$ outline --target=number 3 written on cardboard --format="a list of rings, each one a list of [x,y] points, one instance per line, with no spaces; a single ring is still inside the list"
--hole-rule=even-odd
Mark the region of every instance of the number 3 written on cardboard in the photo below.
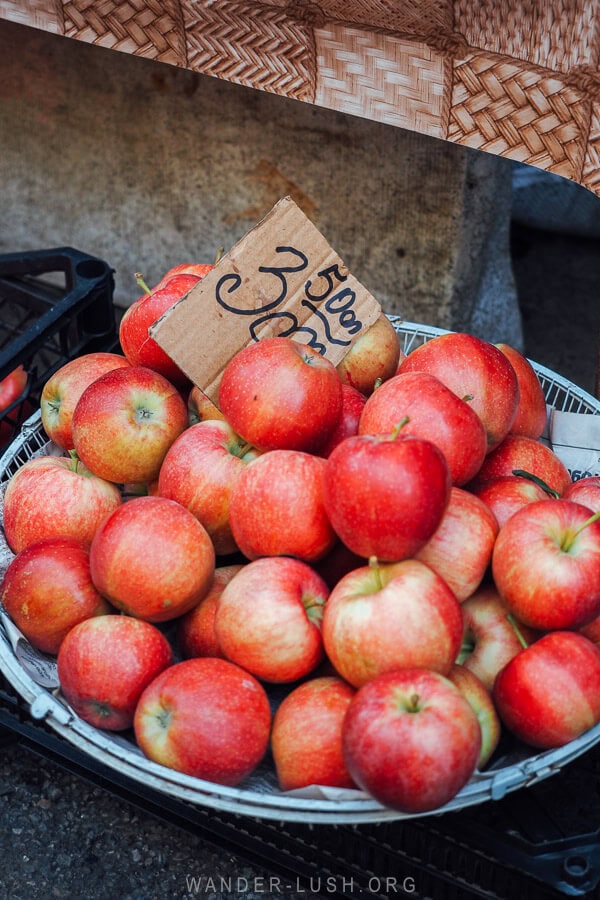
[[[221,307],[234,314],[253,318],[249,325],[249,334],[255,340],[260,329],[269,321],[280,320],[279,336],[307,335],[306,343],[322,355],[326,354],[327,344],[349,345],[352,341],[333,336],[330,322],[335,316],[339,325],[351,336],[362,330],[362,322],[356,317],[354,306],[356,296],[352,287],[339,287],[348,277],[336,263],[317,272],[316,277],[305,281],[303,288],[304,295],[298,304],[312,314],[311,325],[302,324],[294,311],[279,309],[288,297],[289,290],[288,275],[306,271],[309,267],[308,257],[301,251],[291,246],[277,246],[275,252],[290,255],[296,260],[294,264],[275,266],[258,266],[259,273],[273,276],[279,289],[278,295],[272,300],[261,288],[259,296],[260,305],[249,308],[236,305],[230,300],[242,283],[242,277],[237,273],[229,273],[222,276],[216,287],[216,300]]]

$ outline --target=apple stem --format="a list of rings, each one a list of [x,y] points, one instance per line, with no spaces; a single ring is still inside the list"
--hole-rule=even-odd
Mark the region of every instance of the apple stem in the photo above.
[[[472,401],[474,399],[474,395],[469,393],[462,397],[462,400],[467,403]]]
[[[214,263],[215,267],[218,264],[222,257],[224,253],[224,249],[223,247],[219,247],[216,254]]]
[[[324,613],[323,600],[319,598],[311,598],[308,600],[303,600],[305,611],[310,622],[320,628],[323,618]]]
[[[253,449],[253,445],[249,442],[245,442],[238,445],[236,450],[232,454],[238,458],[241,458],[248,452]]]
[[[380,590],[384,587],[383,586],[379,564],[376,556],[370,556],[368,562],[369,568],[370,568],[375,578],[377,589]]]
[[[573,534],[566,538],[564,542],[561,545],[561,550],[568,552],[571,548],[573,543],[582,531],[591,524],[600,519],[600,511],[598,511],[585,521]]]
[[[71,460],[72,466],[72,471],[77,473],[78,469],[79,458],[76,451],[73,449],[69,450],[69,455]]]
[[[536,475],[525,470],[515,469],[511,471],[513,475],[527,479],[542,488],[548,495],[554,499],[559,499],[560,495],[556,490],[552,489],[549,485]]]
[[[161,728],[166,729],[171,721],[172,715],[171,709],[161,706],[155,717],[157,720]]]
[[[514,616],[509,613],[506,617],[513,629],[523,649],[527,649],[529,645],[524,636]]]
[[[408,712],[419,712],[419,695],[415,693],[411,695],[410,700],[410,704],[408,708]]]
[[[383,380],[381,377],[377,377],[374,383],[373,391],[380,387],[383,382]]]
[[[402,428],[409,422],[409,416],[404,416],[394,427],[391,433],[391,439],[395,440],[399,434]]]
[[[458,664],[462,664],[473,652],[475,648],[475,643],[470,632],[467,632],[463,638],[463,641],[458,655],[455,661]]]
[[[136,282],[141,289],[150,297],[152,293],[151,291],[146,283],[142,274],[136,271],[135,276]]]

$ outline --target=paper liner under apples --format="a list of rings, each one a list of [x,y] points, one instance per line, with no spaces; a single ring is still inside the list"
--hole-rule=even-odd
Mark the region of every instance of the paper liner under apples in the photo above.
[[[42,687],[50,689],[55,689],[59,687],[56,657],[42,652],[33,647],[21,632],[15,626],[5,612],[0,607],[0,619],[8,637],[16,658],[36,683]]]

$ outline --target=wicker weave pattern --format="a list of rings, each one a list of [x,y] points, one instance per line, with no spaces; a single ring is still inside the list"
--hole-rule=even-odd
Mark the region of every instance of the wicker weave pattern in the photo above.
[[[19,24],[31,26],[54,33],[63,33],[62,23],[54,4],[45,0],[3,0],[0,4],[0,13],[1,17]]]
[[[600,48],[600,25],[597,0],[530,0],[525,4],[520,0],[505,0],[501,4],[494,0],[481,0],[475,3],[470,0],[455,0],[455,28],[463,34],[471,47],[486,50],[495,55],[502,55],[530,62],[557,72],[565,72],[575,66],[598,63]]]
[[[187,65],[185,44],[178,0],[109,0],[64,0],[63,5],[65,35],[84,41],[181,66]]]
[[[600,102],[593,105],[587,150],[584,164],[581,182],[587,188],[600,196]],[[598,371],[600,379],[600,366]],[[600,399],[600,389],[598,395]]]
[[[600,195],[598,108],[600,104],[600,0],[411,0],[410,4],[394,0],[23,0],[0,0],[0,17],[187,68],[241,84],[446,139],[532,164],[578,181]]]
[[[579,179],[583,161],[583,137],[586,133],[589,105],[576,90],[567,86],[557,78],[484,53],[475,53],[455,66],[454,86],[448,137],[455,142],[532,164],[569,178]]]
[[[311,7],[318,6],[328,23],[336,22],[364,26],[370,29],[383,29],[389,32],[420,35],[433,29],[451,30],[453,17],[452,0],[415,0],[409,3],[400,3],[395,0],[321,0],[317,3],[311,3]],[[298,15],[304,4],[295,0],[288,0],[287,5],[290,16]]]
[[[281,10],[259,4],[253,10],[248,3],[235,0],[217,0],[207,3],[199,3],[194,0],[182,0],[185,26],[188,37],[188,56],[190,68],[250,87],[281,94],[296,99],[314,101],[315,67],[314,45],[311,28],[288,18]]]
[[[444,57],[423,44],[340,26],[316,30],[319,79],[316,100],[318,104],[403,127],[413,127],[418,122],[418,131],[438,137],[443,137],[442,115],[444,87]]]

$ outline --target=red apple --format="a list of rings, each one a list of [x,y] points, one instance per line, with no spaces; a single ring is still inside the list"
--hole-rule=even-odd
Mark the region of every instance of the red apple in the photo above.
[[[379,565],[373,562],[344,576],[330,594],[323,616],[323,638],[326,654],[340,676],[354,686],[359,687],[377,676],[395,669],[417,667],[429,668],[446,674],[455,661],[461,646],[463,627],[461,607],[450,589],[440,577],[423,563],[412,559],[393,564]]]
[[[179,619],[177,626],[176,635],[177,644],[184,658],[191,658],[200,656],[213,657],[223,657],[215,632],[214,623],[217,608],[222,592],[231,579],[243,568],[242,564],[227,565],[215,568],[213,581],[207,594],[197,605]]]
[[[0,382],[0,451],[11,442],[17,433],[20,423],[34,412],[36,408],[29,397],[29,391],[26,390],[28,377],[23,365],[19,365],[7,374]]]
[[[68,536],[78,538],[89,545],[97,529],[103,520],[121,504],[122,498],[117,486],[96,476],[75,458],[43,456],[28,460],[10,478],[5,490],[3,521],[5,536],[10,548],[16,553],[35,541],[47,537]]]
[[[216,266],[212,263],[185,263],[176,265],[168,270],[153,289],[153,292],[160,290],[165,287],[168,282],[174,277],[184,275],[194,275],[199,281]]]
[[[61,691],[68,703],[83,720],[98,728],[114,731],[126,730],[132,726],[136,704],[143,691],[157,675],[173,662],[173,654],[167,638],[153,625],[127,616],[110,615],[88,619],[72,628],[62,642],[58,653],[57,668]]]
[[[107,614],[112,610],[91,580],[88,546],[74,538],[58,537],[44,539],[30,545],[15,556],[7,568],[2,585],[1,600],[5,610],[17,627],[35,648],[50,654],[56,654],[65,636],[74,626],[88,618]]]
[[[346,438],[357,434],[358,432],[360,418],[366,402],[366,397],[349,384],[342,384],[342,408],[340,417],[336,426],[323,446],[319,449],[319,456],[328,457],[336,446]]]
[[[193,385],[188,395],[187,401],[189,425],[192,425],[202,421],[216,419],[223,420],[226,418],[219,409],[199,387]]]
[[[189,386],[189,379],[149,334],[149,328],[193,287],[200,279],[199,275],[187,273],[172,276],[160,286],[151,291],[149,290],[131,305],[122,317],[119,328],[119,338],[123,353],[133,367],[143,366],[156,371],[178,386]]]
[[[443,453],[448,464],[453,485],[462,485],[473,478],[481,467],[487,452],[487,439],[485,430],[480,418],[467,402],[456,395],[437,378],[427,373],[415,371],[400,373],[383,384],[369,397],[359,423],[359,434],[369,434],[373,435],[391,432],[396,424],[406,416],[407,420],[401,431],[433,442]]]
[[[457,662],[477,676],[487,689],[491,691],[497,674],[522,648],[520,634],[531,644],[539,635],[521,622],[516,622],[517,629],[511,624],[510,611],[493,584],[485,584],[462,604],[464,627],[463,641]]]
[[[243,781],[260,763],[268,747],[271,718],[269,700],[262,685],[246,671],[224,659],[197,658],[183,661],[167,668],[150,683],[139,699],[134,718],[134,731],[139,748],[150,760],[175,770],[210,782],[233,786]]]
[[[600,613],[600,514],[591,517],[589,509],[571,501],[553,500],[528,504],[510,518],[499,532],[492,557],[492,570],[495,583],[506,604],[516,617],[531,627],[543,630],[577,628],[588,623]]]
[[[11,372],[0,381],[0,411],[4,410],[17,400],[24,391],[27,384],[27,373],[22,365],[19,365]]]
[[[115,369],[129,367],[129,361],[121,354],[100,351],[85,354],[69,361],[62,366],[45,382],[40,399],[41,421],[47,436],[60,448],[70,451],[74,447],[72,433],[72,419],[75,407],[84,390],[99,377]]]
[[[220,420],[208,420],[189,427],[177,437],[169,449],[161,465],[158,480],[158,495],[178,502],[189,510],[207,530],[213,542],[217,556],[235,553],[238,548],[231,531],[229,516],[230,500],[234,485],[249,462],[261,453],[240,439],[227,422]]]
[[[287,557],[265,557],[247,564],[225,586],[218,603],[214,620],[214,627],[219,647],[226,657],[262,680],[278,683],[292,682],[311,673],[323,658],[323,644],[321,632],[323,609],[329,592],[327,586],[312,568],[300,560]]]
[[[395,561],[412,556],[428,541],[440,523],[449,500],[451,483],[449,469],[442,452],[431,442],[409,435],[404,436],[396,430],[388,435],[361,435],[348,438],[335,448],[326,462],[324,481],[324,498],[325,508],[336,533],[351,551],[362,557],[375,556],[384,561]]]
[[[540,485],[526,477],[514,475],[498,476],[480,484],[469,484],[468,489],[491,509],[500,527],[518,510],[529,503],[551,498],[548,492]]]
[[[133,616],[155,623],[173,619],[189,611],[208,593],[214,576],[215,558],[213,545],[205,529],[189,511],[174,501],[165,498],[148,496],[135,498],[123,504],[104,521],[94,536],[90,550],[91,576],[98,590],[117,608]]]
[[[489,451],[498,445],[510,431],[516,416],[519,402],[519,390],[517,376],[507,357],[494,345],[473,335],[453,332],[436,336],[409,353],[399,367],[399,372],[426,372],[435,376],[461,399],[469,397],[469,405],[480,417],[486,430]]]
[[[469,703],[476,715],[481,729],[481,749],[477,765],[478,769],[482,770],[489,762],[499,743],[502,731],[501,723],[490,692],[483,683],[473,672],[461,665],[455,664],[451,669],[447,677],[454,684]]]
[[[343,749],[348,770],[356,783],[382,804],[410,815],[438,809],[451,800],[467,783],[475,772],[481,749],[481,730],[476,714],[458,688],[444,676],[421,668],[396,670],[382,675],[360,688],[348,707],[342,730]]]
[[[305,452],[290,450],[273,450],[257,458],[244,467],[232,487],[229,506],[229,522],[235,543],[248,559],[282,555],[293,556],[308,562],[319,560],[331,550],[337,540],[325,509],[323,497],[323,479],[326,460]]]
[[[562,496],[565,499],[571,500],[585,506],[595,513],[600,511],[600,476],[589,476],[580,479],[568,485]]]
[[[75,408],[72,421],[73,441],[77,454],[87,467],[101,478],[118,483],[139,482],[147,483],[157,478],[163,460],[170,446],[188,424],[186,404],[174,386],[163,376],[145,367],[130,366],[109,372],[97,379],[85,389]]]
[[[505,343],[498,343],[494,345],[507,357],[514,369],[518,381],[520,398],[516,416],[511,429],[511,433],[538,439],[542,434],[546,426],[547,414],[545,395],[540,381],[532,365],[526,357],[513,347]]]
[[[414,556],[439,574],[449,586],[459,601],[463,601],[479,587],[488,569],[499,528],[495,517],[487,505],[476,496],[458,487],[452,487],[450,499],[439,526],[430,539]]]
[[[506,727],[525,743],[536,748],[549,749],[564,746],[600,722],[600,649],[585,637],[575,632],[557,630],[543,636],[512,659],[497,676],[494,687],[493,696],[497,711]]]
[[[352,386],[363,395],[367,396],[371,394],[378,383],[384,382],[396,373],[401,354],[399,336],[388,317],[382,313],[375,323],[359,336],[348,352],[337,366],[337,371],[342,382]]]
[[[224,370],[219,389],[219,407],[234,430],[251,444],[263,450],[284,449],[314,452],[324,445],[337,423],[342,410],[342,392],[340,379],[332,363],[308,346],[284,337],[273,337],[252,343],[234,355]]]
[[[547,445],[531,438],[510,434],[486,458],[475,479],[475,484],[480,485],[495,478],[508,476],[523,472],[533,475],[558,495],[562,495],[571,483],[571,477],[564,463]]]
[[[293,689],[283,700],[276,710],[273,720],[271,738],[271,748],[280,790],[288,791],[313,785],[322,785],[343,788],[351,788],[355,786],[349,774],[344,760],[341,737],[343,720],[355,690],[338,676],[312,678]]]

